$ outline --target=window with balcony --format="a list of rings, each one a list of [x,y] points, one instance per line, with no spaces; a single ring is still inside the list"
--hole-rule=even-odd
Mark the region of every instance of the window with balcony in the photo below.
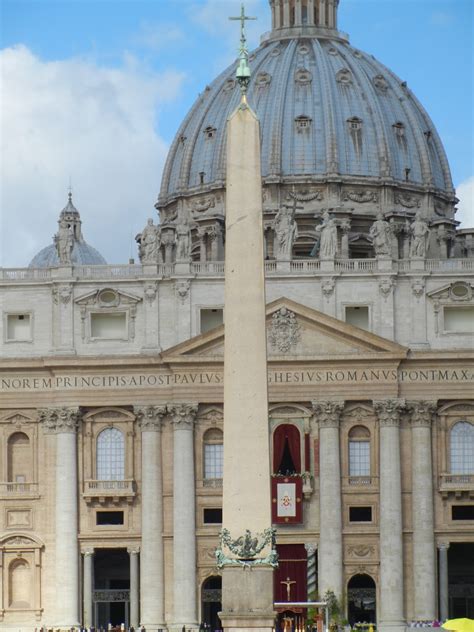
[[[100,481],[110,480],[119,481],[124,480],[125,472],[125,447],[124,436],[122,432],[116,428],[106,428],[98,434],[96,459],[97,467],[97,474],[96,478]]]
[[[458,421],[452,428],[450,434],[450,468],[451,474],[474,474],[474,424],[464,421]]]
[[[369,477],[371,473],[370,458],[370,432],[365,426],[354,426],[349,433],[349,477]]]
[[[221,431],[217,429],[209,429],[204,436],[204,469],[204,473],[203,471],[205,481],[220,480],[223,478],[223,435]]]
[[[29,436],[22,432],[15,432],[9,437],[7,445],[7,470],[8,482],[20,484],[24,484],[33,480],[32,463]]]
[[[301,451],[300,432],[297,426],[290,424],[283,424],[276,427],[273,437],[273,473],[282,476],[290,476],[301,473]]]

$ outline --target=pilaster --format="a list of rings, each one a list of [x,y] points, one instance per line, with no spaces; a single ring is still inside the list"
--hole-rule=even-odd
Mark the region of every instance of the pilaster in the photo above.
[[[434,620],[436,616],[436,573],[432,467],[431,427],[438,403],[434,401],[416,401],[407,403],[410,416],[412,439],[412,494],[413,536],[413,558],[414,620]]]
[[[73,407],[59,407],[38,410],[39,419],[46,434],[56,434],[56,469],[55,473],[56,487],[55,512],[55,540],[56,544],[55,561],[56,603],[57,620],[55,627],[68,628],[79,625],[79,562],[78,539],[78,512],[77,445],[77,432],[80,416],[80,409]]]
[[[183,626],[192,628],[197,626],[196,549],[195,524],[195,483],[194,460],[194,429],[198,408],[197,403],[172,403],[167,408],[173,428],[174,439],[173,460],[173,542],[174,612],[172,628],[180,631]]]
[[[449,615],[449,599],[448,562],[448,556],[449,542],[438,543],[439,555],[439,600],[440,604],[439,619],[442,621],[446,621]]]
[[[404,616],[404,592],[403,559],[401,479],[400,446],[399,426],[401,413],[405,410],[405,402],[401,399],[374,400],[374,406],[380,426],[380,594],[384,596],[380,603],[379,616],[379,632],[403,632],[405,627]]]
[[[339,401],[325,400],[312,402],[315,419],[319,426],[320,461],[320,534],[318,556],[319,592],[322,597],[328,590],[332,590],[339,600],[342,596],[343,586],[342,512],[340,461],[340,443],[339,436],[340,418],[345,402]]]
[[[140,616],[141,624],[148,630],[152,631],[164,627],[164,563],[163,540],[163,503],[162,470],[161,430],[163,418],[167,412],[165,406],[146,405],[133,407],[141,432],[142,462],[142,530],[140,576]],[[131,616],[138,617],[138,612],[130,612]]]

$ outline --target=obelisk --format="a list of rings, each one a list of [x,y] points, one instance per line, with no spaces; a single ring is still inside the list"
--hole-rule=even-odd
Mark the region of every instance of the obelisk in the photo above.
[[[250,76],[244,31],[245,15],[242,7],[240,60],[236,76],[242,92],[240,105],[230,117],[227,123],[226,249],[225,274],[224,420],[223,525],[220,548],[217,554],[223,580],[221,620],[226,631],[270,631],[274,625],[273,594],[273,568],[276,564],[271,525],[271,508],[269,452],[264,267],[260,143],[260,129],[258,119],[247,103],[246,92]]]

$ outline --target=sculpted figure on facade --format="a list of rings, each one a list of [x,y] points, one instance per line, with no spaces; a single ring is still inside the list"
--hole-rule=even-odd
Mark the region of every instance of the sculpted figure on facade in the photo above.
[[[337,252],[337,227],[336,220],[330,217],[329,213],[326,209],[323,213],[323,219],[321,224],[316,227],[316,231],[320,233],[320,259],[330,259],[334,258]]]
[[[56,247],[60,263],[63,264],[71,264],[71,256],[74,244],[74,239],[73,234],[66,220],[62,218],[59,222],[59,226],[58,233],[54,236],[54,240]]]
[[[383,214],[380,210],[377,214],[377,218],[370,228],[369,234],[373,242],[374,249],[376,256],[391,256],[392,232],[390,224],[384,218]]]
[[[413,222],[410,226],[411,239],[410,252],[410,257],[425,257],[426,255],[430,231],[429,227],[426,221],[424,220],[420,211],[418,211]]]
[[[176,249],[176,261],[189,261],[191,256],[191,227],[187,218],[184,214],[181,214],[175,229]]]
[[[141,263],[158,263],[160,259],[161,235],[160,228],[153,223],[153,219],[147,219],[147,225],[141,234],[140,239],[140,245],[139,252]]]
[[[275,254],[277,259],[290,260],[292,256],[292,251],[293,245],[298,236],[297,224],[295,218],[296,204],[292,207],[285,205],[279,209],[274,221],[273,227],[275,232],[276,240],[276,250]]]

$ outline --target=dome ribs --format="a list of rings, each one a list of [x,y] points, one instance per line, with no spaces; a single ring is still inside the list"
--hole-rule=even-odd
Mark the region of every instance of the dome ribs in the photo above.
[[[324,61],[324,52],[321,43],[315,38],[312,43],[317,67],[321,78],[321,99],[325,122],[327,120],[326,133],[326,170],[328,174],[337,174],[340,170],[335,119],[334,117],[335,105],[330,82],[327,65]]]
[[[387,126],[379,100],[375,94],[373,85],[366,73],[364,72],[360,63],[355,63],[354,58],[349,47],[335,42],[335,46],[351,72],[360,90],[356,93],[358,97],[363,99],[365,95],[367,100],[365,104],[361,103],[366,111],[363,120],[373,120],[373,126],[368,124],[365,126],[367,135],[371,134],[373,130],[376,142],[377,154],[373,156],[368,149],[367,156],[369,174],[385,178],[390,177],[391,173],[390,154],[388,146],[388,141],[386,132]]]

